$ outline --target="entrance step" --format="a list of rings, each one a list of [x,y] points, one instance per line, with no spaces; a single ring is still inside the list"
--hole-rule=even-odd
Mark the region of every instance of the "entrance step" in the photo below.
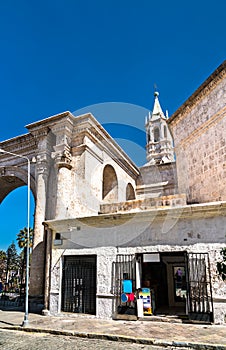
[[[112,318],[114,319],[112,320],[120,320],[133,321],[137,321],[138,319],[139,318],[135,315],[121,314],[119,314],[115,313]]]
[[[140,317],[139,320],[142,321],[151,321],[160,322],[177,323],[183,323],[186,318],[187,321],[187,316],[182,317],[184,316],[170,315],[151,315],[153,316],[148,316]]]

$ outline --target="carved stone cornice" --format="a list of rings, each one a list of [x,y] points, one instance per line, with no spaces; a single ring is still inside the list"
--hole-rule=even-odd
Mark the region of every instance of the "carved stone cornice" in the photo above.
[[[56,139],[56,147],[63,145],[65,145],[66,148],[70,148],[71,144],[72,137],[73,131],[73,127],[74,127],[73,123],[73,119],[71,117],[67,116],[62,120],[55,124],[51,126],[51,130]]]
[[[41,139],[46,137],[50,131],[49,127],[45,127],[31,131],[31,134],[37,139]]]
[[[64,167],[70,170],[72,169],[72,163],[71,165],[72,159],[71,153],[69,147],[64,146],[64,149],[62,150],[57,150],[57,151],[52,153],[52,155],[55,161],[55,166],[59,169]]]
[[[26,154],[27,156],[30,154],[34,153],[37,148],[37,144],[35,138],[30,134],[26,134],[16,137],[12,138],[8,140],[0,142],[0,148],[1,148],[9,152],[21,154],[20,155]]]
[[[67,136],[71,134],[73,131],[73,124],[71,120],[66,119],[52,126],[51,125],[51,129],[54,134],[63,133],[67,135]]]

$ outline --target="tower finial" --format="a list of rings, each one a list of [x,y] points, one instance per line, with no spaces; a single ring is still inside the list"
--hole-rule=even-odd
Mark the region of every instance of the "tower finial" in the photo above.
[[[159,96],[159,92],[157,90],[157,85],[158,84],[154,83],[154,95],[155,97]]]

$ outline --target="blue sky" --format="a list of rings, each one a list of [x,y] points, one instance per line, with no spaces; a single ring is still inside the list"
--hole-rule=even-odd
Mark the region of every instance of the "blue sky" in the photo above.
[[[126,0],[87,0],[57,0],[53,1],[11,0],[0,2],[0,33],[1,39],[0,69],[1,79],[0,92],[1,114],[0,142],[26,132],[25,125],[66,110],[73,112],[90,109],[101,123],[122,123],[142,129],[144,124],[145,111],[152,108],[154,84],[156,84],[160,93],[160,101],[164,110],[168,109],[170,116],[225,59],[226,45],[225,15],[226,11],[226,0],[218,0],[214,2],[191,0],[187,2],[178,1]],[[21,228],[26,227],[26,207],[20,204],[26,202],[26,186],[13,192],[0,204],[0,249],[6,249]],[[113,104],[108,102],[120,102],[122,108],[119,113],[113,108]],[[135,150],[129,155],[137,162],[136,140],[132,144]],[[125,113],[125,107],[134,106],[131,113]],[[117,141],[126,142],[119,131]],[[113,136],[117,137],[117,131]]]

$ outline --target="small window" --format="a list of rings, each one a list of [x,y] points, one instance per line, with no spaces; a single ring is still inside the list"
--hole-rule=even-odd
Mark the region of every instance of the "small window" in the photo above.
[[[62,239],[61,238],[61,234],[57,232],[55,235],[55,239],[58,240]]]

